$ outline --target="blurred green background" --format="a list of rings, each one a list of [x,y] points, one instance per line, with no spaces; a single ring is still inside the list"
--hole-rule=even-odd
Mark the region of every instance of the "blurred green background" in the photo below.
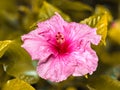
[[[0,90],[120,90],[120,0],[0,0]],[[97,69],[94,73],[93,75],[88,75],[88,78],[82,77],[70,77],[66,80],[62,82],[58,83],[55,83],[41,79],[37,74],[36,71],[37,62],[36,61],[32,61],[30,56],[29,55],[21,46],[22,43],[20,38],[23,34],[27,33],[36,28],[36,24],[49,18],[54,15],[54,11],[60,13],[65,20],[69,22],[75,22],[88,24],[89,26],[97,28],[97,33],[101,35],[102,37],[101,43],[97,46],[92,46],[94,50],[96,50],[97,54],[99,58],[99,64]]]

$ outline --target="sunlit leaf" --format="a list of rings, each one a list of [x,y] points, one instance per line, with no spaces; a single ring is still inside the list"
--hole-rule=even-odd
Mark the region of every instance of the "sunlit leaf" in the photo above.
[[[22,80],[18,79],[11,79],[13,80],[8,80],[7,83],[3,86],[2,90],[35,90],[32,86]]]
[[[113,79],[108,76],[104,75],[97,77],[89,81],[89,86],[95,89],[96,90],[120,90],[120,82],[117,80]]]
[[[102,5],[97,5],[95,9],[95,14],[102,14],[106,13],[107,17],[109,22],[111,22],[113,19],[112,15],[109,9],[106,7]]]
[[[12,41],[8,40],[4,40],[6,41],[0,41],[0,59],[4,54],[6,50],[7,50],[9,46]]]
[[[39,18],[40,20],[44,20],[49,18],[55,14],[55,12],[57,12],[62,15],[62,16],[65,20],[70,21],[70,17],[65,14],[59,9],[52,5],[44,1],[42,7],[40,9],[39,14]]]
[[[13,76],[17,78],[23,79],[25,81],[29,83],[36,83],[38,80],[38,76],[36,72],[35,68],[32,63],[32,61],[30,57],[26,51],[22,48],[20,42],[18,41],[12,41],[12,42],[9,47],[2,59],[2,61],[4,64],[4,68],[5,70],[8,74]]]
[[[81,23],[86,24],[94,28],[97,28],[97,33],[102,36],[101,43],[103,43],[105,45],[106,44],[105,39],[106,41],[107,31],[107,27],[108,23],[107,14],[105,13],[103,14],[102,14],[98,15],[100,14],[91,16],[90,17],[80,22]]]

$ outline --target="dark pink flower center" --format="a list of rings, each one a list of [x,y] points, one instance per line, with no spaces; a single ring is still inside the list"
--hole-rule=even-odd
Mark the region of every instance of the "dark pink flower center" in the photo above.
[[[69,47],[68,49],[69,44],[65,39],[63,34],[60,32],[59,31],[56,35],[56,43],[55,47],[54,47],[56,51],[60,54],[64,54],[68,52],[69,52]]]
[[[56,34],[56,42],[59,44],[61,44],[65,42],[65,40],[64,35],[59,32]]]

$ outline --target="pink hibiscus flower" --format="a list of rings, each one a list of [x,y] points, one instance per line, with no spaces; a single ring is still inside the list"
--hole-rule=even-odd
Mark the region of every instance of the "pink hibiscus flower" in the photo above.
[[[84,24],[81,24],[73,22],[69,23],[63,20],[61,16],[57,13],[51,18],[43,22],[38,23],[38,27],[34,30],[27,34],[22,36],[22,39],[24,43],[22,46],[22,47],[28,51],[31,56],[33,60],[39,60],[37,68],[37,72],[39,75],[41,77],[47,80],[49,80],[55,82],[59,82],[64,80],[71,75],[76,76],[82,76],[87,74],[91,74],[96,70],[98,61],[98,58],[95,51],[91,48],[91,43],[97,45],[100,41],[101,37],[100,36],[96,34],[96,29],[94,28],[92,28]]]

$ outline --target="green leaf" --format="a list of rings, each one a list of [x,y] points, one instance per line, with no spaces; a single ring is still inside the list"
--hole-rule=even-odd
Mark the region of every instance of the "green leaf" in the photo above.
[[[18,20],[18,16],[17,12],[10,12],[3,10],[0,14],[0,40],[13,40],[13,39],[18,37],[19,36],[23,34],[23,33],[24,27],[23,29]]]
[[[94,89],[91,89],[91,90],[95,89],[96,90],[120,90],[120,82],[117,80],[113,79],[106,75],[102,75],[100,76],[90,80],[88,85]]]
[[[115,3],[118,4],[120,1],[120,0],[100,0],[100,2],[102,2],[106,3],[104,2],[109,3],[113,3],[111,4]]]
[[[12,41],[10,40],[6,40],[4,41],[0,41],[0,59],[2,57],[8,48],[10,44]]]
[[[72,20],[79,22],[79,21],[84,19],[85,18],[89,17],[93,11],[93,8],[86,4],[79,1],[64,0],[48,0],[48,1],[57,7],[61,9],[61,10],[69,15],[71,15],[69,16],[73,19]]]
[[[4,66],[5,71],[10,75],[15,77],[18,78],[22,79],[27,82],[33,84],[31,83],[36,83],[38,80],[39,79],[34,66],[33,66],[31,58],[27,52],[21,47],[21,45],[20,41],[12,41],[12,42],[9,47],[2,59],[1,61],[5,64],[3,64]]]
[[[91,11],[94,9],[88,5],[81,2],[76,1],[64,0],[49,0],[52,4],[57,6],[62,9],[66,10],[70,10],[71,12],[71,10],[76,11],[81,11],[86,10]]]
[[[100,60],[105,64],[112,65],[119,65],[120,63],[120,52],[115,52],[109,53],[107,49],[109,46],[106,45],[106,47],[99,45],[95,48],[95,49],[98,55]]]
[[[10,76],[4,71],[3,66],[4,65],[0,64],[0,89],[2,87],[5,82],[9,79],[10,79]]]
[[[109,32],[108,30],[108,35],[112,41],[120,45],[120,20],[117,20],[113,22],[111,26]]]
[[[71,21],[70,17],[62,12],[61,10],[50,4],[44,1],[42,7],[40,8],[39,17],[40,21],[45,20],[49,18],[54,15],[55,15],[55,12],[58,12],[60,15],[61,13],[61,15],[65,20],[70,21]]]
[[[18,79],[11,79],[13,80],[8,80],[7,83],[3,86],[2,90],[35,90],[32,86],[22,80]]]
[[[54,14],[55,16],[55,12],[57,12],[67,21],[71,21],[70,17],[66,14],[61,11],[61,10],[54,6],[43,0],[43,2],[41,6],[40,8],[39,6],[39,11],[36,13],[38,13],[38,17],[35,23],[34,23],[30,26],[30,30],[32,30],[36,28],[37,27],[37,23],[48,19],[52,17]],[[38,11],[37,7],[36,8]],[[35,6],[35,5],[34,4],[34,6]]]
[[[120,81],[120,65],[119,64],[111,67],[106,71],[105,70],[105,74],[110,76],[112,78]]]
[[[0,0],[0,12],[3,10],[15,10],[16,8],[15,9],[16,4],[15,6],[15,0],[10,0],[10,2],[9,2],[6,0]]]
[[[90,90],[95,90],[95,89],[88,85],[87,84],[87,88]]]
[[[102,14],[106,13],[108,18],[108,20],[110,23],[113,19],[112,15],[109,9],[102,5],[97,5],[95,9],[95,14]]]
[[[107,15],[105,12],[104,14],[100,14],[91,16],[88,18],[80,22],[80,23],[89,25],[90,26],[94,28],[97,28],[97,32],[100,36],[101,34],[102,40],[101,38],[101,43],[103,43],[105,45],[106,44],[105,39],[106,41],[107,32],[107,28],[108,22]]]

